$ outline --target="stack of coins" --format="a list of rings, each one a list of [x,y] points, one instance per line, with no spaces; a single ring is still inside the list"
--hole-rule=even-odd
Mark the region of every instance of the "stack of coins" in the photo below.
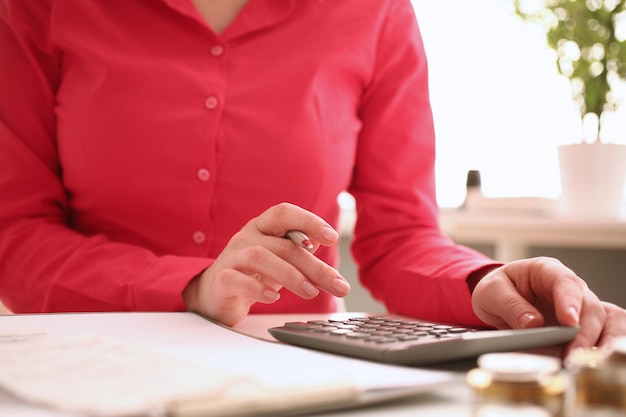
[[[567,415],[567,392],[570,385],[570,379],[562,369],[562,364],[560,359],[547,356],[522,353],[495,353],[482,355],[478,359],[478,368],[469,371],[467,375],[467,382],[474,392],[473,417],[499,416],[506,417],[525,415],[523,416],[563,417]]]
[[[567,370],[573,375],[575,383],[575,393],[574,416],[586,417],[601,416],[626,415],[626,337],[618,339],[608,349],[585,349],[574,352],[566,359],[565,365]]]

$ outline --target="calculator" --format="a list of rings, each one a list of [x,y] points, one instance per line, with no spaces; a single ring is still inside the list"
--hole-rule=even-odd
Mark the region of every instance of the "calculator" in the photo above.
[[[302,322],[287,322],[282,326],[268,329],[269,333],[278,340],[292,345],[375,361],[406,365],[417,365],[421,366],[476,357],[484,353],[514,351],[559,345],[567,342],[574,338],[578,331],[579,327],[551,326],[525,329],[485,330],[410,319],[402,317],[377,315],[367,315],[340,320],[328,319]]]

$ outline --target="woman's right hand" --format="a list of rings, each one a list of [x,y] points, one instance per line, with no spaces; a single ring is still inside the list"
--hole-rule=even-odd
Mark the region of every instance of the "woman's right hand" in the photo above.
[[[279,290],[283,287],[305,299],[315,298],[320,289],[339,297],[346,296],[351,288],[336,270],[328,265],[313,254],[321,244],[327,246],[336,244],[338,240],[338,233],[322,219],[309,211],[289,203],[282,203],[268,209],[259,216],[251,220],[238,232],[233,236],[213,264],[190,282],[183,292],[183,298],[188,309],[230,326],[239,322],[247,315],[251,306],[258,302],[270,304],[279,299]],[[311,251],[296,245],[284,236],[291,230],[300,230],[308,236],[314,247]]]

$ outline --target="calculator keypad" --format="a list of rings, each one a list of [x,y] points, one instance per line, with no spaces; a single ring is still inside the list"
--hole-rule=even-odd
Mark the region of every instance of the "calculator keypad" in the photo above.
[[[382,316],[371,316],[367,317],[356,317],[345,320],[314,320],[306,322],[293,322],[285,323],[286,327],[304,330],[316,333],[320,333],[378,344],[383,344],[403,342],[411,342],[419,340],[430,339],[448,338],[475,330],[462,327],[457,327],[426,322],[393,318]]]

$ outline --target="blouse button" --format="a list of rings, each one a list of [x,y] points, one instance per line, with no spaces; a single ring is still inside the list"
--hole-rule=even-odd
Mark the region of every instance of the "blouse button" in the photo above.
[[[215,109],[218,105],[218,98],[214,96],[209,96],[205,101],[205,107],[210,110],[211,110]]]
[[[199,245],[203,244],[206,240],[206,236],[204,232],[200,231],[197,231],[193,233],[192,238],[193,242]]]
[[[200,181],[204,182],[208,181],[210,177],[210,173],[208,169],[203,168],[199,168],[197,172],[197,176]]]
[[[224,47],[220,45],[214,45],[210,50],[210,54],[215,57],[219,57],[223,55],[224,51]]]

